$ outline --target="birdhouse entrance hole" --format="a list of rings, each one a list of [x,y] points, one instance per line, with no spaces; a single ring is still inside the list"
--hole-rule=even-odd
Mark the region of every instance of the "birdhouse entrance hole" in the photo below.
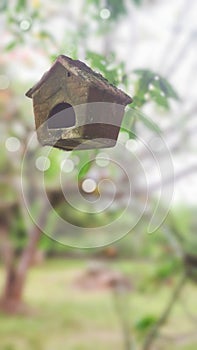
[[[49,114],[48,119],[48,129],[58,129],[67,128],[75,126],[76,122],[76,118],[74,109],[73,109],[72,105],[68,104],[69,103],[62,102],[53,107]]]

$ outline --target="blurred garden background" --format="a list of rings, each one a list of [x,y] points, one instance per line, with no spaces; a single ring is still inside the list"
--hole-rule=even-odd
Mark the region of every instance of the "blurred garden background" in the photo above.
[[[0,0],[0,19],[1,47],[0,64],[0,130],[1,136],[0,181],[0,350],[91,350],[133,349],[150,350],[194,350],[197,346],[197,302],[196,293],[197,271],[197,169],[196,142],[197,124],[196,120],[197,104],[196,100],[197,82],[197,26],[196,22],[197,4],[194,0],[57,0]],[[46,159],[45,151],[34,142],[29,143],[36,131],[31,100],[25,97],[26,91],[36,83],[60,53],[82,61],[134,98],[133,102],[126,111],[118,141],[126,151],[121,153],[119,149],[64,152],[56,149],[51,150]],[[94,228],[100,228],[100,237],[105,237],[107,225],[121,216],[128,199],[127,184],[123,175],[109,160],[109,155],[117,161],[123,160],[132,177],[133,207],[124,218],[118,240],[113,238],[105,245],[100,243],[100,238],[95,236],[95,246],[88,247],[89,235],[94,234]],[[44,174],[46,192],[53,208],[65,221],[86,229],[88,233],[77,238],[78,244],[71,244],[74,232],[65,232],[65,245],[58,242],[58,226],[54,220],[53,212],[46,212],[38,193],[39,174]],[[110,207],[99,214],[88,212],[100,195],[99,182],[107,179],[115,184],[116,194]],[[77,204],[79,193],[75,192],[76,182],[87,205],[76,209],[62,195],[60,172],[67,183],[70,197]],[[21,184],[21,179],[31,193],[31,202],[27,208]],[[102,194],[106,197],[111,194],[108,186],[103,188]],[[145,170],[146,184],[141,176],[140,165]],[[136,222],[136,216],[141,219],[128,230],[130,223]],[[41,220],[43,229],[38,228]]]

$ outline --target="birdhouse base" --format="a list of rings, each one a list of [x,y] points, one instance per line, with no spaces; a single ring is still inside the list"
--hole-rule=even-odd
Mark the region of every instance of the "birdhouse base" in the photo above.
[[[66,142],[63,142],[63,140],[54,145],[54,147],[65,150],[70,151],[75,149],[78,150],[92,149],[109,148],[114,147],[117,141],[105,139],[107,140],[101,139],[90,140],[84,139],[81,140],[72,140],[72,145],[70,142],[70,145],[66,144]]]
[[[70,151],[75,149],[78,150],[106,148],[114,147],[116,144],[119,128],[115,126],[111,125],[103,124],[95,124],[97,123],[83,126],[66,129],[48,129],[46,125],[44,125],[37,130],[38,135],[38,139],[41,145],[46,146],[50,146],[61,149],[66,151]]]

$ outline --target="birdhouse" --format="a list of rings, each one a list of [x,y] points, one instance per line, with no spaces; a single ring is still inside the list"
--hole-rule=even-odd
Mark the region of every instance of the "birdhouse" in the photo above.
[[[85,64],[78,60],[74,60],[61,54],[56,60],[49,71],[45,73],[41,80],[26,93],[27,96],[33,99],[33,103],[36,129],[39,142],[43,145],[48,145],[69,151],[73,149],[84,149],[113,147],[116,143],[124,112],[125,106],[133,101],[131,98],[119,89],[112,85],[99,74],[95,72]]]

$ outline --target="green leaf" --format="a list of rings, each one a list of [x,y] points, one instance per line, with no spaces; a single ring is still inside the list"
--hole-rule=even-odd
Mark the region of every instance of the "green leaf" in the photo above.
[[[87,51],[86,54],[86,58],[90,61],[91,65],[95,67],[96,68],[97,68],[102,71],[106,71],[106,67],[107,63],[106,58],[104,56],[97,53],[91,51]]]
[[[160,85],[161,92],[162,90],[166,96],[169,97],[173,98],[177,100],[179,100],[179,96],[178,95],[175,91],[170,83],[164,78],[160,77],[159,81]]]
[[[138,69],[133,72],[139,76],[135,86],[135,90],[134,105],[141,107],[149,101],[153,100],[156,104],[165,108],[165,109],[169,109],[169,104],[168,99],[171,98],[178,100],[179,98],[177,94],[171,85],[166,79],[155,73],[149,70],[145,69]]]
[[[1,12],[5,11],[8,7],[8,0],[1,0],[0,8],[0,12]]]
[[[158,105],[166,109],[169,109],[169,104],[167,99],[165,95],[162,94],[162,90],[161,92],[158,90],[153,90],[155,91],[150,91],[150,93],[149,93],[152,100]]]
[[[57,58],[57,54],[51,54],[49,57],[50,61],[53,63]]]
[[[138,321],[136,322],[135,326],[136,330],[141,331],[139,332],[144,332],[148,330],[151,327],[157,322],[157,318],[153,315],[149,315],[145,316]]]
[[[60,165],[63,158],[62,156],[63,152],[53,147],[48,156],[48,157],[50,161],[50,166],[45,172],[44,177],[45,175],[46,186],[50,186],[48,187],[55,186],[58,182],[59,174],[61,170],[61,169]]]
[[[15,40],[13,41],[12,41],[8,44],[6,45],[5,49],[6,51],[10,51],[16,47],[18,43],[18,42],[19,41]]]
[[[119,1],[111,0],[107,0],[106,3],[106,7],[110,10],[111,14],[111,16],[110,18],[115,20],[119,17],[125,14],[126,14],[126,8],[125,1],[123,0],[117,0]]]
[[[82,166],[82,168],[80,170],[78,175],[79,179],[82,179],[86,176],[92,165],[92,163],[90,160],[89,162]]]
[[[124,83],[125,87],[127,85],[128,81],[127,82],[127,77],[125,73],[125,64],[122,62],[115,64],[115,55],[112,53],[107,56],[107,58],[104,56],[97,53],[91,51],[87,51],[86,56],[87,60],[89,60],[91,67],[97,71],[98,71],[112,84],[117,85],[121,83]]]
[[[18,1],[16,5],[16,11],[19,12],[22,10],[25,10],[27,6],[27,0],[18,0]]]
[[[143,0],[130,0],[133,2],[138,6],[140,6],[141,5]]]
[[[53,37],[49,32],[45,30],[41,30],[39,33],[39,37],[43,39],[53,38]]]
[[[158,281],[164,280],[174,275],[178,272],[180,267],[180,263],[174,259],[170,259],[172,260],[166,262],[166,261],[159,266],[158,267],[155,273],[155,276],[156,280],[160,280]]]
[[[136,138],[135,129],[136,117],[136,113],[135,109],[132,109],[132,108],[125,112],[125,113],[121,126],[121,131],[126,131],[131,139],[135,139]]]
[[[79,163],[77,166],[78,168],[77,175],[79,180],[83,179],[85,177],[92,166],[93,164],[93,159],[95,159],[95,155],[96,155],[98,151],[97,150],[93,151],[87,151],[89,150],[81,152],[77,151],[73,151],[72,154],[74,157],[75,155],[80,158]]]
[[[88,5],[92,5],[93,4],[97,9],[98,7],[98,12],[105,7],[105,8],[109,9],[111,15],[110,16],[109,20],[113,20],[114,21],[118,19],[123,15],[124,15],[127,13],[126,2],[125,0],[104,0],[106,1],[100,0],[87,0]]]
[[[100,0],[86,0],[88,4],[92,5],[93,4],[97,6],[100,6]]]

